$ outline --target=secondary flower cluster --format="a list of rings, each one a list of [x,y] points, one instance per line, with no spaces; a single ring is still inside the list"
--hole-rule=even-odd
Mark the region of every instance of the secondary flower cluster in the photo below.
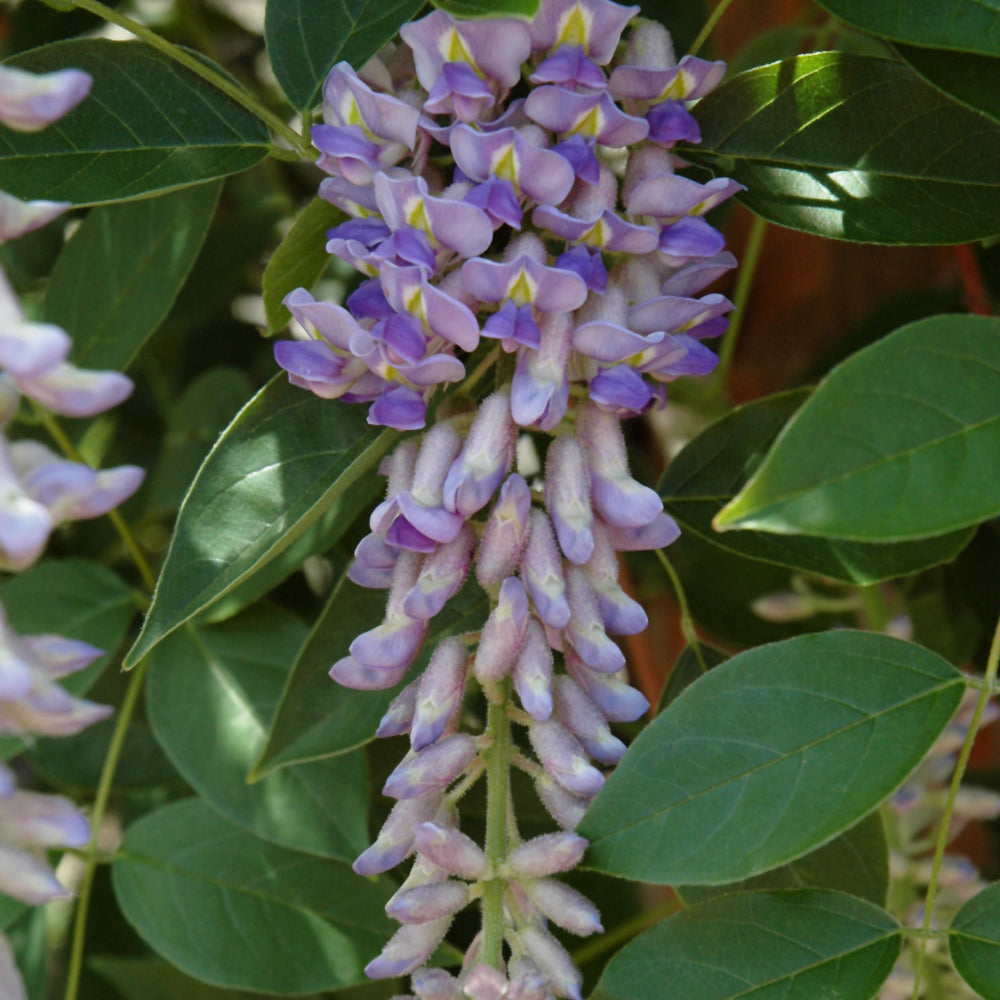
[[[718,83],[725,67],[688,56],[677,63],[665,28],[643,21],[620,47],[621,33],[639,10],[602,0],[543,0],[534,19],[457,20],[439,10],[400,31],[404,43],[360,69],[337,65],[324,86],[324,122],[311,133],[327,177],[319,193],[352,217],[329,232],[328,251],[355,266],[364,278],[342,307],[298,289],[285,299],[305,338],[276,345],[275,356],[292,381],[326,398],[369,404],[368,422],[406,430],[429,429],[399,445],[381,467],[389,485],[348,575],[360,585],[389,590],[385,620],[356,638],[330,675],[349,687],[377,691],[401,684],[420,653],[435,617],[466,585],[483,590],[490,608],[479,631],[439,641],[421,675],[401,690],[379,726],[379,736],[409,735],[410,749],[383,791],[398,800],[373,845],[355,863],[360,874],[383,873],[415,853],[411,873],[386,908],[403,926],[366,970],[373,978],[410,974],[420,1000],[580,997],[581,977],[549,925],[580,935],[602,930],[594,905],[551,876],[575,866],[587,845],[573,830],[625,749],[609,724],[636,720],[649,705],[621,676],[625,657],[610,635],[642,632],[647,615],[618,585],[618,552],[663,547],[678,535],[657,494],[631,477],[620,420],[661,403],[673,378],[712,371],[717,356],[701,342],[724,331],[729,300],[702,290],[736,263],[703,215],[739,188],[725,178],[702,184],[676,173],[675,143],[700,139],[688,106]],[[457,911],[480,900],[484,922],[458,977],[425,966]],[[510,792],[510,768],[525,770],[561,832],[521,840]],[[487,786],[486,843],[482,848],[458,829],[457,802],[484,773]],[[479,736],[461,731],[466,689],[476,687],[486,699],[487,721]],[[527,430],[545,459],[539,480],[516,459]],[[465,393],[430,411],[438,386],[464,382]],[[488,370],[497,390],[476,403],[473,387]]]
[[[32,440],[8,441],[3,431],[16,413],[22,393],[53,412],[76,417],[95,415],[121,402],[133,389],[130,380],[115,372],[84,371],[66,361],[72,341],[58,326],[28,320],[5,275],[0,270],[0,570],[23,571],[38,559],[54,527],[63,521],[101,516],[133,493],[142,481],[143,470],[130,466],[97,472],[82,464],[61,459],[42,443]],[[70,695],[56,681],[91,664],[102,653],[88,644],[54,635],[20,636],[11,628],[0,605],[0,734],[70,735],[107,716],[111,710]],[[53,847],[83,847],[90,838],[89,824],[72,802],[59,796],[18,790],[11,770],[0,763],[0,892],[34,905],[70,895],[56,879],[45,854]],[[87,96],[92,81],[86,73],[70,69],[40,76],[0,65],[0,122],[17,130],[38,130],[56,121]],[[45,201],[25,202],[0,191],[0,243],[49,223],[69,205]],[[15,1000],[26,996],[6,938],[0,935],[0,995]]]

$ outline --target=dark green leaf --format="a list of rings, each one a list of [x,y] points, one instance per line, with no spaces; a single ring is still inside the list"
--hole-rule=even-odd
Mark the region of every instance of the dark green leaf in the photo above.
[[[666,884],[719,884],[746,878],[800,857],[854,825],[905,780],[948,722],[966,689],[961,674],[944,660],[914,645],[882,635],[844,630],[802,636],[738,654],[694,683],[641,733],[583,818],[579,832],[590,841],[590,866],[609,874]]]
[[[891,40],[924,46],[1000,55],[1000,0],[864,0],[819,0],[821,5],[846,22],[864,30]]]
[[[948,935],[950,952],[956,969],[963,978],[983,1000],[1000,1000],[1000,883],[995,883],[964,904],[952,920]]]
[[[763,891],[787,889],[820,889],[837,890],[881,906],[885,905],[889,884],[888,847],[884,825],[880,812],[875,811],[854,827],[817,849],[790,863],[744,881],[720,886],[684,886],[677,890],[687,905],[722,895],[740,891]]]
[[[191,625],[176,631],[153,651],[147,689],[147,712],[156,737],[181,774],[204,799],[228,818],[266,840],[302,851],[351,862],[367,844],[367,778],[362,754],[343,755],[329,760],[286,768],[253,785],[247,785],[247,774],[263,746],[269,723],[291,665],[307,631],[295,617],[276,608],[258,606],[235,620],[217,626]]]
[[[767,457],[741,492],[715,519],[716,528],[746,527],[783,534],[791,533],[876,542],[906,541],[951,532],[1000,514],[1000,478],[997,474],[997,457],[1000,453],[1000,319],[962,315],[932,317],[906,326],[856,354],[836,368],[781,433]]]
[[[0,929],[7,927],[21,916],[28,908],[27,904],[0,893]]]
[[[474,18],[513,15],[532,18],[538,10],[539,0],[432,0],[435,6],[457,17]]]
[[[173,630],[220,599],[287,548],[376,465],[398,436],[397,432],[369,427],[361,408],[340,405],[289,384],[284,375],[278,375],[259,392],[236,417],[210,452],[186,496],[143,630],[125,661],[127,668],[134,665]]]
[[[888,544],[853,542],[757,532],[721,533],[714,531],[711,523],[718,512],[742,490],[787,422],[810,396],[804,389],[772,396],[740,407],[701,433],[673,459],[658,487],[669,513],[686,529],[736,554],[853,583],[866,584],[901,576],[953,559],[971,538],[972,528],[923,541]]]
[[[729,654],[704,643],[700,643],[697,648],[690,645],[685,646],[669,673],[657,706],[657,715],[666,708],[691,684],[710,670],[729,659]]]
[[[95,80],[90,96],[55,125],[34,133],[19,133],[0,126],[0,187],[22,198],[63,200],[82,205],[137,198],[199,183],[248,169],[267,155],[269,140],[266,129],[253,115],[187,69],[141,43],[88,39],[52,44],[15,57],[6,63],[39,73],[73,66],[88,71]]]
[[[169,312],[204,242],[221,190],[221,182],[214,182],[139,201],[97,208],[90,212],[60,254],[46,292],[44,318],[68,331],[73,339],[72,361],[82,367],[124,370]]]
[[[282,303],[283,298],[291,291],[299,287],[310,288],[323,272],[330,258],[326,250],[325,232],[346,217],[340,210],[325,200],[318,198],[312,201],[300,215],[269,261],[262,278],[262,292],[269,330],[273,333],[285,329],[292,315]]]
[[[663,1000],[666,985],[670,995],[687,1000],[811,1000],[836,997],[840,1000],[870,1000],[888,975],[900,951],[901,937],[898,923],[880,908],[840,893],[819,891],[745,893],[719,898],[675,914],[631,942],[609,962],[591,1000]]]
[[[343,576],[295,661],[277,709],[267,741],[251,775],[256,779],[288,765],[344,753],[371,741],[380,718],[399,689],[371,692],[354,691],[340,686],[329,678],[328,671],[335,661],[348,654],[349,645],[358,634],[378,625],[384,617],[386,598],[385,591],[360,588]],[[422,670],[438,641],[448,635],[480,628],[489,609],[485,595],[477,586],[469,585],[453,598],[433,620],[423,651],[400,687]]]
[[[344,59],[359,68],[397,34],[399,28],[420,10],[424,0],[269,0],[266,7],[265,36],[268,52],[275,75],[293,106],[301,110],[309,109],[318,102],[323,83],[334,64]]]
[[[1000,233],[1000,178],[994,166],[1000,159],[1000,126],[957,104],[919,78],[909,67],[887,60],[835,53],[812,53],[739,74],[697,104],[703,144],[683,155],[747,185],[740,199],[754,212],[773,222],[826,237],[885,244],[947,244],[982,239]]]
[[[895,50],[917,73],[935,87],[961,103],[1000,122],[1000,55],[975,55],[968,53],[901,45],[896,45]]]
[[[200,800],[184,800],[151,813],[130,828],[111,868],[116,896],[126,918],[156,951],[187,974],[215,985],[290,995],[333,989],[363,981],[363,967],[381,948],[393,928],[382,909],[390,888],[385,881],[359,879],[348,866],[267,843],[229,823]]]

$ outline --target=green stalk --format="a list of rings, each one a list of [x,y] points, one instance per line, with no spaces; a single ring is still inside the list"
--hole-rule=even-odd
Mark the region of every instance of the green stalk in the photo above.
[[[122,705],[119,711],[115,727],[103,767],[91,817],[91,837],[86,849],[84,871],[79,888],[74,918],[73,933],[64,1000],[76,1000],[82,969],[90,898],[98,860],[98,839],[112,790],[115,773],[122,753],[129,723],[141,692],[146,669],[146,660],[133,673]]]
[[[928,940],[932,937],[931,922],[941,868],[948,840],[949,829],[957,796],[975,741],[979,724],[990,695],[990,689],[996,680],[1000,661],[1000,621],[998,621],[990,648],[984,679],[969,726],[968,733],[957,760],[938,834],[924,909],[924,915],[920,932],[920,944],[916,962],[913,1000],[919,1000]]]
[[[740,266],[733,300],[734,308],[731,320],[720,347],[720,361],[716,371],[711,375],[712,387],[718,392],[726,383],[745,314],[745,310],[752,286],[768,222],[759,216],[754,216],[747,243]]]
[[[680,609],[680,627],[685,640],[692,649],[704,673],[708,670],[683,586],[679,576],[671,562],[662,549],[657,549],[656,554],[669,577]]]
[[[734,0],[720,0],[703,27],[689,48],[689,54],[695,55],[704,44],[725,12]]]
[[[287,141],[300,157],[312,157],[310,148],[303,138],[278,116],[267,108],[253,95],[188,52],[168,41],[144,25],[96,0],[70,0],[74,5],[122,28],[174,61],[184,66],[235,101],[260,120],[274,133]]]
[[[510,700],[509,685],[505,683],[496,687],[499,697],[490,701],[487,718],[488,747],[484,752],[487,768],[486,854],[491,866],[491,877],[485,881],[483,889],[483,961],[497,969],[501,968],[504,934],[504,896],[507,882],[496,873],[506,859],[508,840],[508,801],[510,789],[510,771],[512,751],[512,735],[507,713]]]

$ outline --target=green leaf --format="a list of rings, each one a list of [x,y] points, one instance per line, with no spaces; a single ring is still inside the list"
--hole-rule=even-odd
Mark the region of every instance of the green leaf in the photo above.
[[[476,18],[500,16],[520,16],[530,18],[534,16],[538,10],[539,0],[432,0],[435,6],[457,17],[468,18]]]
[[[289,384],[284,374],[276,376],[241,410],[207,456],[184,501],[144,627],[124,664],[133,666],[172,631],[220,599],[287,548],[374,467],[398,437],[397,432],[369,427],[361,408],[338,405]]]
[[[798,637],[738,654],[694,683],[642,732],[589,808],[579,832],[590,841],[590,866],[611,875],[666,884],[718,884],[744,879],[802,856],[854,825],[904,781],[949,721],[966,687],[959,671],[924,649],[883,635],[845,630]]]
[[[24,571],[0,582],[0,600],[11,625],[17,632],[27,635],[53,633],[87,642],[107,652],[91,666],[61,679],[59,684],[75,694],[83,694],[93,683],[114,656],[139,608],[138,595],[111,570],[97,563],[83,559],[46,559]]]
[[[417,14],[424,0],[267,0],[264,37],[275,75],[292,105],[301,111],[311,108],[318,102],[323,83],[334,64],[345,59],[358,68],[397,34],[399,28]]]
[[[1000,55],[975,55],[965,52],[956,52],[903,45],[896,45],[895,50],[899,56],[929,83],[960,103],[984,114],[996,121],[1000,121]]]
[[[60,254],[47,289],[45,301],[45,319],[66,329],[73,338],[72,362],[82,367],[125,370],[146,340],[164,320],[179,293],[205,239],[222,188],[220,180],[141,201],[96,208],[89,213]]]
[[[823,889],[840,891],[880,906],[885,905],[889,886],[889,870],[888,847],[884,825],[880,812],[876,811],[849,830],[815,850],[787,864],[747,880],[720,886],[681,886],[676,890],[687,905],[735,892],[795,889]]]
[[[811,53],[741,73],[698,103],[696,114],[701,124],[702,146],[684,150],[684,157],[730,176],[748,187],[739,199],[758,215],[781,225],[832,238],[883,244],[948,244],[982,239],[1000,233],[1000,178],[994,166],[1000,159],[1000,126],[948,99],[903,65],[886,60],[836,53]]]
[[[741,492],[715,518],[716,529],[742,528],[876,542],[913,540],[954,531],[1000,514],[1000,478],[996,473],[1000,442],[1000,319],[972,316],[936,316],[907,325],[839,364],[781,433],[767,457]]]
[[[705,643],[700,643],[696,649],[690,645],[686,645],[671,668],[661,694],[657,707],[657,715],[666,708],[691,684],[712,669],[728,659],[729,654]]]
[[[216,626],[191,625],[176,631],[152,652],[147,689],[147,713],[157,739],[180,773],[203,798],[227,818],[265,840],[303,851],[350,862],[367,846],[367,777],[363,755],[353,754],[282,770],[253,785],[247,785],[247,773],[261,750],[291,662],[306,635],[306,629],[295,617],[275,607],[259,606],[231,622]]]
[[[864,30],[891,40],[924,46],[1000,55],[1000,0],[864,0],[818,0],[822,6],[846,22]]]
[[[719,533],[712,529],[713,518],[744,488],[782,429],[809,396],[808,391],[798,390],[769,397],[738,408],[695,437],[672,461],[658,487],[668,512],[686,529],[713,544],[739,555],[813,573],[850,583],[868,584],[905,575],[951,560],[965,547],[972,535],[971,527],[924,541],[883,544],[820,539],[799,535],[777,535],[760,532]]]
[[[609,962],[591,1000],[662,1000],[666,983],[671,996],[694,1000],[817,1000],[821,997],[842,1000],[871,1000],[890,972],[902,946],[899,925],[888,913],[870,904],[840,893],[819,890],[730,895],[678,912],[632,941]]]
[[[332,681],[327,674],[334,662],[348,654],[348,647],[357,635],[380,624],[385,614],[386,592],[362,588],[343,577],[335,588],[293,666],[276,711],[267,742],[251,773],[252,781],[291,764],[320,759],[347,752],[372,741],[377,724],[400,687],[422,671],[438,641],[449,635],[480,628],[488,611],[487,596],[476,586],[467,586],[434,618],[422,652],[399,687],[386,691],[364,692],[345,688]]]
[[[950,953],[956,969],[961,976],[983,1000],[1000,1000],[1000,883],[995,883],[965,903],[952,920],[948,935]]]
[[[32,133],[15,132],[0,125],[0,188],[21,198],[63,200],[81,205],[140,198],[246,170],[266,157],[270,143],[266,129],[253,115],[190,71],[142,43],[79,39],[45,46],[9,59],[6,64],[39,73],[73,66],[89,72],[95,80],[89,97],[54,126]]]
[[[323,272],[331,258],[326,249],[325,232],[347,217],[339,209],[323,199],[316,198],[304,209],[267,264],[262,281],[262,292],[269,330],[273,333],[285,329],[292,315],[282,303],[283,298],[291,291],[299,287],[310,288]]]
[[[111,867],[115,893],[125,917],[154,950],[187,974],[214,985],[290,995],[338,988],[363,981],[363,967],[382,947],[393,928],[382,909],[391,888],[386,881],[359,879],[348,866],[270,844],[231,824],[200,800],[184,800],[159,809],[130,827]]]

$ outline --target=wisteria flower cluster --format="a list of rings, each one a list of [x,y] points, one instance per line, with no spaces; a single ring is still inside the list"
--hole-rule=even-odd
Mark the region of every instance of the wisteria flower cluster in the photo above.
[[[412,989],[421,1000],[580,997],[580,975],[549,925],[583,936],[602,930],[594,905],[552,876],[576,866],[587,845],[573,830],[625,749],[609,725],[639,719],[648,701],[622,678],[625,657],[611,636],[639,633],[648,624],[644,610],[618,584],[618,552],[667,546],[679,533],[656,493],[631,477],[620,421],[662,403],[667,382],[712,371],[718,358],[702,341],[724,332],[730,301],[703,289],[736,263],[704,214],[740,189],[726,178],[700,183],[678,173],[674,143],[700,139],[689,107],[720,81],[724,64],[674,56],[666,29],[640,21],[622,46],[621,34],[640,9],[600,0],[543,0],[534,19],[458,20],[439,10],[401,30],[404,45],[356,71],[336,65],[324,88],[324,118],[311,134],[327,174],[319,193],[352,217],[329,232],[328,250],[365,276],[343,307],[297,289],[285,301],[309,339],[279,343],[274,354],[293,382],[325,398],[369,404],[368,422],[424,434],[404,440],[383,464],[388,494],[373,514],[349,575],[362,586],[388,589],[385,622],[357,637],[330,673],[341,684],[367,691],[401,683],[423,646],[431,621],[473,575],[491,603],[481,631],[440,641],[421,676],[403,688],[379,726],[379,736],[409,734],[411,749],[387,780],[383,793],[398,800],[376,840],[354,865],[362,875],[387,871],[415,853],[412,871],[386,908],[403,926],[366,970],[374,978],[412,974]],[[460,909],[481,900],[483,923],[458,978],[425,965]],[[522,841],[510,797],[509,768],[525,770],[561,831]],[[486,843],[480,847],[458,828],[457,802],[483,773],[488,797]],[[461,729],[464,694],[475,686],[489,704],[485,730],[476,736]],[[545,454],[543,478],[534,479],[516,464],[517,445],[527,432]],[[481,371],[496,367],[496,390],[475,404],[469,359]],[[440,405],[434,391],[449,383],[467,390]]]
[[[37,562],[55,526],[65,521],[102,516],[132,494],[141,483],[144,471],[131,465],[98,472],[81,463],[64,460],[38,441],[28,439],[11,442],[0,432],[0,569],[17,572]],[[55,413],[77,417],[95,415],[118,404],[131,393],[132,382],[120,373],[81,370],[66,360],[73,343],[64,330],[52,325],[27,319],[5,275],[0,273],[0,428],[5,428],[17,412],[22,394]],[[111,710],[67,693],[57,681],[93,663],[104,652],[84,642],[55,635],[20,636],[11,628],[0,605],[0,734],[69,736],[106,717]],[[71,895],[56,879],[45,854],[52,847],[83,847],[91,836],[88,822],[71,801],[61,796],[18,790],[13,772],[0,762],[0,892],[33,905]],[[0,65],[0,121],[13,128],[29,132],[55,122],[89,94],[90,76],[74,69],[39,75]],[[46,201],[25,202],[0,191],[0,242],[5,242],[47,224],[70,206]],[[15,1000],[25,995],[6,939],[0,934],[0,995]]]

